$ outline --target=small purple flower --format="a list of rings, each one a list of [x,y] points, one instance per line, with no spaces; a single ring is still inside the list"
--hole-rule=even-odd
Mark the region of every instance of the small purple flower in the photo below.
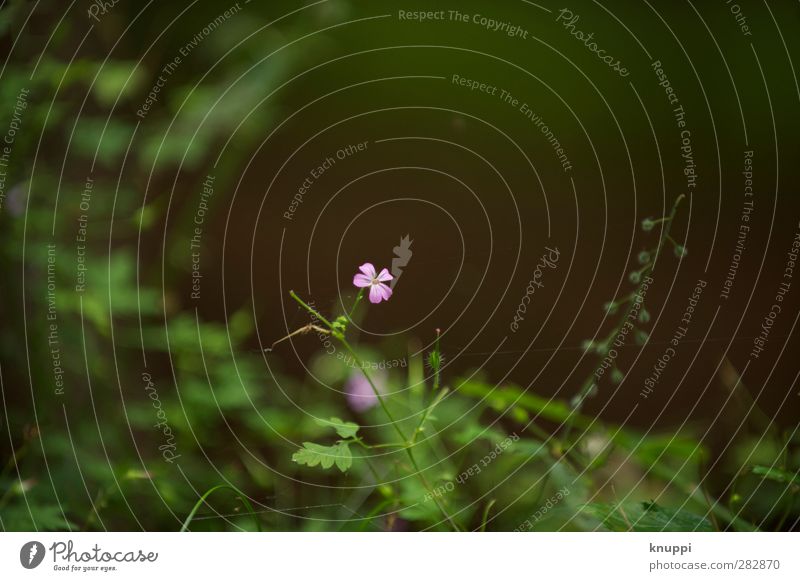
[[[25,212],[26,195],[23,184],[17,184],[9,191],[7,196],[6,205],[11,215],[15,217],[21,216]]]
[[[361,272],[354,276],[353,283],[356,287],[363,288],[369,287],[369,298],[370,302],[376,304],[384,300],[388,300],[392,294],[392,289],[384,283],[392,280],[393,277],[386,268],[382,269],[380,273],[376,275],[376,268],[370,263],[364,263],[358,268]]]
[[[348,404],[355,412],[365,412],[378,404],[378,399],[364,374],[361,370],[356,370],[349,377],[345,385],[345,392]],[[376,387],[381,394],[385,393],[386,374],[380,370],[371,373],[371,377]]]

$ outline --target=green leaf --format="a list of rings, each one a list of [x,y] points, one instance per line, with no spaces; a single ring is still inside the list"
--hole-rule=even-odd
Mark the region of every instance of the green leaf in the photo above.
[[[98,72],[93,88],[99,102],[103,105],[112,105],[118,98],[128,96],[135,92],[142,84],[143,79],[142,68],[137,66],[136,62],[112,61],[103,64]]]
[[[292,455],[292,460],[300,464],[304,464],[311,467],[315,466],[321,463],[323,459],[331,455],[331,448],[309,442],[305,442],[303,448]]]
[[[65,519],[61,507],[54,505],[35,505],[15,504],[4,508],[3,513],[4,528],[8,531],[60,531],[79,530],[78,526]]]
[[[512,384],[501,386],[495,386],[475,379],[464,380],[455,381],[456,389],[460,394],[484,400],[491,408],[499,412],[503,412],[513,406],[533,413],[545,419],[557,422],[563,422],[574,413],[565,402],[539,396],[528,390]],[[573,418],[577,427],[589,426],[593,420],[584,416],[578,415]]]
[[[752,469],[752,473],[767,479],[782,483],[786,483],[800,485],[800,473],[793,473],[779,468],[762,466],[754,466]]]
[[[293,454],[292,460],[302,465],[306,465],[312,467],[319,465],[324,469],[328,469],[335,464],[341,472],[345,472],[352,466],[352,456],[348,444],[343,441],[332,446],[326,446],[310,442],[304,442],[303,448]]]
[[[458,444],[464,446],[472,443],[478,439],[483,439],[487,440],[493,444],[497,444],[505,438],[505,434],[499,429],[492,427],[485,427],[477,423],[466,423],[463,427],[453,434],[453,441]]]
[[[349,446],[345,443],[340,443],[338,446],[338,454],[335,459],[335,463],[342,473],[346,472],[352,465],[352,455],[350,451]]]
[[[686,531],[709,532],[713,530],[711,523],[705,518],[687,511],[671,509],[651,502],[643,502],[626,504],[592,503],[584,505],[583,511],[592,515],[600,520],[605,528],[612,531],[633,531],[637,532]]]
[[[339,436],[343,438],[350,438],[355,436],[360,427],[358,424],[351,422],[344,422],[340,419],[336,417],[332,417],[328,420],[320,419],[316,420],[317,424],[324,426],[329,426],[334,428]]]

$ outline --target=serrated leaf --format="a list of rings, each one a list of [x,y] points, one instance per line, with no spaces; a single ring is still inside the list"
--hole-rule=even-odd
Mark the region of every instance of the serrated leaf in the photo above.
[[[711,523],[705,518],[690,512],[663,507],[651,502],[623,504],[591,503],[583,506],[583,510],[601,520],[603,526],[612,531],[659,532],[666,531],[684,531],[709,532],[713,530]]]
[[[309,442],[305,442],[303,448],[293,454],[292,460],[300,464],[303,464],[312,467],[320,464],[322,457],[326,452],[323,446]]]
[[[333,427],[341,438],[350,438],[355,436],[361,426],[353,422],[345,422],[336,417],[332,417],[328,420],[320,419],[315,420],[319,425],[327,427]]]
[[[352,466],[352,455],[350,451],[349,446],[345,443],[338,443],[338,454],[335,459],[336,466],[344,473]]]
[[[335,464],[339,468],[341,472],[346,472],[352,465],[352,456],[347,443],[343,442],[338,443],[332,446],[326,446],[310,442],[304,442],[304,447],[293,454],[292,460],[300,464],[312,467],[319,465],[324,469],[328,469]]]

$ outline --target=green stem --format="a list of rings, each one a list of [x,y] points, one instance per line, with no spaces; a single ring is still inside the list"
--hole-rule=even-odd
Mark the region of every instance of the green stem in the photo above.
[[[536,424],[535,424],[534,420],[530,420],[526,426],[526,429],[530,430],[533,434],[541,440],[545,441],[550,440],[551,434]]]
[[[555,462],[549,471],[545,475],[542,479],[540,490],[534,503],[534,506],[541,506],[547,487],[548,487],[552,470],[555,468]]]
[[[485,532],[487,524],[488,516],[491,509],[496,502],[496,500],[492,498],[487,504],[484,510],[481,523],[480,532]]]
[[[329,321],[314,309],[308,305],[301,299],[297,296],[293,290],[290,290],[290,296],[296,301],[311,314],[315,316],[332,330],[333,330],[333,324]]]
[[[360,438],[356,438],[349,440],[342,440],[346,442],[358,444],[366,449],[374,449],[394,447],[398,448],[402,448],[408,445],[406,442],[398,443],[391,443],[377,444],[371,445],[366,443]]]
[[[102,487],[95,496],[92,503],[92,507],[89,512],[84,523],[82,531],[87,531],[92,524],[94,524],[95,520],[99,515],[100,505],[103,501],[106,494],[106,492]]]
[[[662,250],[665,240],[671,240],[670,233],[674,218],[677,212],[679,206],[685,197],[685,194],[680,194],[674,202],[669,215],[653,221],[654,223],[667,222],[659,239],[652,261],[640,271],[641,278],[643,279],[651,273],[655,265],[656,261]],[[563,441],[567,442],[574,425],[574,419],[582,408],[588,394],[595,382],[592,373],[584,383],[579,392],[579,399],[577,405],[573,408],[572,413],[567,419],[565,423]],[[606,343],[614,338],[621,330],[628,315],[623,311],[624,317],[621,317],[615,327],[606,339]],[[628,297],[620,306],[624,305],[627,306],[634,300],[642,284],[641,281],[637,287],[637,292],[631,293]]]
[[[261,526],[253,507],[245,495],[237,488],[233,486],[225,484],[221,484],[211,488],[205,493],[201,497],[195,504],[182,526],[180,532],[186,532],[191,522],[200,508],[206,501],[207,498],[217,490],[226,489],[232,490],[239,495],[243,503],[250,512],[251,515],[258,531],[261,532]]]
[[[368,527],[372,524],[372,520],[385,508],[392,505],[394,501],[393,499],[386,499],[380,503],[367,514],[364,518],[359,528],[361,532],[366,531]]]
[[[439,510],[456,532],[459,528],[435,496],[431,487],[416,461],[410,446],[410,442],[387,406],[381,394],[373,382],[366,370],[362,360],[342,334],[334,331],[333,326],[330,322],[296,295],[293,290],[289,292],[292,298],[311,314],[315,316],[330,328],[333,336],[340,341],[354,359],[367,380],[381,407],[393,428],[403,442],[407,442],[404,449],[416,473],[426,490],[430,494]],[[214,488],[204,496],[195,508],[190,516],[191,518],[205,497],[218,487]],[[190,519],[188,519],[184,526],[187,526]]]
[[[26,441],[18,450],[13,450],[9,459],[0,474],[0,478],[5,478],[11,471],[13,467],[19,465],[19,462],[24,456],[27,451],[28,446]]]
[[[441,331],[438,327],[436,330],[436,337],[434,351],[436,355],[436,362],[434,372],[434,380],[433,389],[434,391],[438,390],[440,383],[441,366],[442,360],[441,361],[440,338]]]
[[[10,485],[6,491],[0,499],[0,509],[4,508],[7,503],[14,494],[14,488]]]
[[[408,442],[408,439],[398,425],[393,415],[388,408],[381,394],[373,382],[370,376],[366,371],[365,367],[361,359],[354,350],[347,340],[343,337],[339,337],[339,339],[356,362],[362,372],[367,380],[377,399],[384,412],[390,420],[390,422],[397,433],[403,441]]]
[[[777,531],[781,531],[787,519],[792,512],[795,502],[797,495],[795,492],[790,492],[790,497],[775,530]]]
[[[406,447],[405,450],[411,462],[416,474],[419,478],[426,490],[430,495],[439,510],[451,526],[456,532],[460,532],[460,529],[441,503],[436,497],[431,486],[424,475],[416,461],[410,447]]]
[[[674,203],[670,213],[667,220],[665,219],[667,223],[663,230],[662,235],[659,241],[659,245],[657,249],[656,256],[660,253],[664,240],[669,239],[669,235],[673,224],[673,219],[677,212],[678,208],[680,204],[686,196],[684,194],[680,194],[676,199]],[[655,259],[652,261],[655,262]]]
[[[441,401],[450,390],[446,388],[439,393],[431,404],[426,408],[420,421],[414,431],[412,435],[411,444],[415,443],[419,434],[422,430],[423,425],[426,422],[432,411]]]
[[[364,288],[361,288],[358,293],[355,300],[353,305],[349,313],[346,314],[348,321],[352,322],[352,316],[356,308],[362,299],[364,294]]]
[[[408,443],[410,441],[399,426],[397,421],[387,406],[381,394],[373,382],[370,376],[367,372],[360,358],[350,344],[343,336],[337,337],[357,363],[373,391],[380,405],[390,422],[392,426],[402,440]],[[426,490],[431,496],[440,511],[449,523],[456,531],[460,530],[434,494],[432,489],[426,478],[420,468],[409,446],[405,446],[404,449],[416,473]]]

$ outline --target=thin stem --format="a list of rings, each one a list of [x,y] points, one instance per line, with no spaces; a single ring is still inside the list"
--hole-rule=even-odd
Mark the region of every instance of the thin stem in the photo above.
[[[496,503],[496,499],[491,499],[487,504],[484,510],[481,523],[480,532],[485,532],[487,524],[488,518],[489,513],[494,504]]]
[[[374,449],[395,447],[398,448],[405,448],[408,444],[407,442],[403,442],[378,444],[370,445],[363,441],[363,439],[357,437],[349,440],[342,440],[345,442],[358,444],[366,449]]]
[[[382,396],[364,367],[360,358],[352,347],[343,336],[337,337],[349,352],[359,366],[373,391],[381,407],[388,418],[392,426],[403,441],[409,442],[409,440],[399,426],[397,421],[387,406]],[[416,474],[434,501],[437,507],[449,523],[456,531],[460,530],[434,494],[432,489],[426,478],[420,468],[409,445],[404,448],[414,469]]]
[[[289,339],[299,334],[303,334],[307,333],[311,331],[315,331],[322,334],[327,334],[329,335],[333,332],[313,324],[309,324],[298,329],[286,336],[280,339],[275,341],[269,348],[264,349],[265,352],[271,352],[277,344]]]
[[[356,308],[362,299],[364,294],[364,288],[361,288],[358,293],[356,297],[353,305],[349,313],[346,314],[348,321],[352,322],[352,316]]]
[[[534,506],[540,506],[544,498],[545,493],[550,481],[551,472],[555,465],[555,462],[549,471],[548,471],[542,479],[541,486],[535,502],[534,501]]]
[[[776,527],[775,531],[781,531],[788,517],[791,513],[794,507],[795,502],[797,495],[795,492],[791,492],[789,500]]]
[[[105,491],[102,487],[95,496],[94,500],[92,502],[92,507],[89,512],[84,523],[82,531],[87,531],[91,525],[95,522],[96,517],[98,517],[101,503],[104,499]]]
[[[534,420],[530,420],[524,429],[529,429],[534,435],[543,441],[550,440],[551,434],[539,426],[535,424]]]
[[[399,426],[397,421],[387,406],[381,394],[373,382],[366,370],[361,359],[350,344],[344,337],[342,333],[334,331],[333,325],[323,316],[297,296],[293,291],[289,291],[292,298],[311,314],[315,316],[330,328],[333,336],[341,342],[356,362],[367,380],[380,405],[400,439],[406,443],[404,448],[417,475],[424,486],[433,499],[437,507],[455,531],[459,531],[459,528],[435,496],[431,487],[419,466],[409,446],[409,440]],[[205,497],[205,495],[197,504],[184,525],[186,528]],[[216,487],[206,494],[206,496],[218,488]]]
[[[419,423],[415,429],[412,435],[411,444],[415,443],[419,434],[422,430],[423,425],[427,420],[433,410],[449,391],[450,389],[446,388],[439,393],[431,404],[425,410],[421,419]]]
[[[191,522],[202,505],[206,502],[207,498],[217,490],[228,489],[233,491],[238,494],[240,499],[245,506],[249,510],[258,531],[261,532],[261,527],[260,522],[253,507],[244,493],[234,486],[225,484],[221,484],[213,487],[203,494],[195,504],[182,526],[180,532],[186,532]]]
[[[13,495],[15,491],[14,487],[10,486],[3,495],[0,499],[0,510],[4,507]]]
[[[398,425],[393,415],[387,407],[382,395],[374,384],[371,377],[366,371],[360,358],[349,343],[343,337],[339,337],[339,339],[357,363],[368,382],[384,412],[389,419],[391,424],[402,440],[407,442],[408,439]]]
[[[721,529],[718,521],[715,514],[711,508],[712,504],[710,496],[706,487],[703,485],[701,488],[708,507],[708,513],[711,518],[712,524],[715,531],[719,532]]]
[[[646,278],[653,270],[658,257],[662,250],[665,240],[671,240],[670,235],[670,231],[673,224],[673,220],[680,204],[686,196],[681,193],[674,202],[669,215],[653,221],[654,223],[665,222],[666,224],[659,239],[653,258],[649,264],[639,271],[642,279]],[[590,375],[584,383],[579,392],[579,398],[576,406],[573,407],[572,413],[565,422],[564,435],[562,439],[566,442],[574,426],[574,419],[581,410],[589,392],[595,384],[593,375]],[[619,321],[606,340],[612,340],[621,330],[628,315],[624,317],[620,317]],[[637,291],[630,294],[628,297],[620,306],[630,304],[635,298],[643,283],[643,279],[637,286]]]
[[[22,459],[27,451],[28,444],[26,442],[22,444],[18,450],[12,450],[11,456],[0,474],[0,477],[5,478],[11,471],[11,469],[18,465],[20,460]]]
[[[456,532],[460,532],[460,529],[450,516],[434,493],[432,487],[431,487],[416,461],[410,447],[406,447],[405,450],[411,462],[416,474],[430,495],[437,507]]]
[[[438,389],[440,384],[441,366],[442,361],[441,357],[440,342],[440,336],[441,332],[438,327],[436,330],[436,337],[434,350],[435,356],[434,382],[433,386],[434,392]]]
[[[666,224],[663,230],[656,253],[656,258],[655,256],[652,262],[654,267],[655,260],[660,252],[663,245],[663,241],[669,237],[674,218],[677,212],[678,207],[685,197],[685,194],[681,194],[676,198],[668,218],[665,218]]]
[[[297,295],[293,290],[290,290],[290,296],[296,301],[311,314],[315,316],[332,330],[333,330],[333,326],[331,322],[314,309],[308,305],[301,299]]]

